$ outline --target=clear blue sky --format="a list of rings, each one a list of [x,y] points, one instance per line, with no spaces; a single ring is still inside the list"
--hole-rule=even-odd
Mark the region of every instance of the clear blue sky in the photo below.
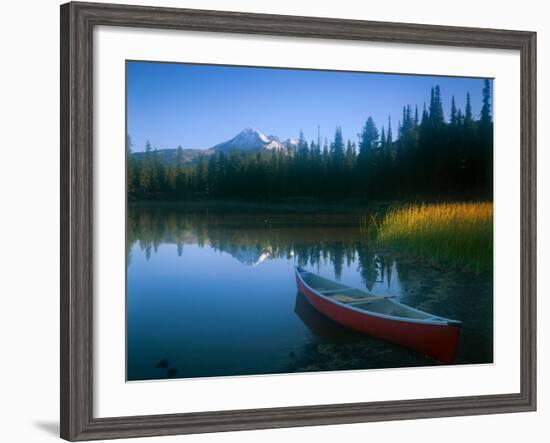
[[[440,85],[446,120],[449,116],[451,96],[455,95],[457,106],[464,109],[467,91],[471,94],[473,113],[478,118],[481,105],[482,79],[450,77],[282,69],[238,67],[127,61],[127,124],[134,151],[142,151],[148,139],[155,149],[180,146],[187,148],[209,148],[234,136],[243,129],[252,127],[267,135],[276,135],[282,139],[297,138],[301,129],[308,141],[317,138],[317,125],[321,125],[321,137],[332,140],[336,126],[341,126],[345,139],[355,141],[368,116],[372,116],[380,130],[391,115],[394,140],[403,105],[419,106],[420,114],[424,103],[429,104],[430,87]]]

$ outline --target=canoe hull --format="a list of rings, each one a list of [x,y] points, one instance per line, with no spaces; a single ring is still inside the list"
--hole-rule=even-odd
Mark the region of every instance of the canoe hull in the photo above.
[[[342,304],[333,302],[321,296],[304,283],[300,278],[296,276],[297,287],[315,309],[336,322],[360,332],[368,334],[412,349],[425,354],[448,365],[454,361],[459,338],[460,326],[451,324],[441,324],[437,325],[383,318],[363,312],[351,309]]]

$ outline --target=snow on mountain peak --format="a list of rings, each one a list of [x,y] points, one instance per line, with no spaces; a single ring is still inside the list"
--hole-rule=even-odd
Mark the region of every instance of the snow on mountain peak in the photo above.
[[[267,136],[253,128],[246,128],[230,140],[219,144],[218,144],[212,148],[216,151],[229,152],[235,150],[247,152],[256,151],[264,149],[282,149],[285,147],[275,137]]]
[[[259,131],[254,128],[246,128],[237,135],[236,137],[247,138],[257,138],[265,142],[269,141],[269,138],[267,137]]]

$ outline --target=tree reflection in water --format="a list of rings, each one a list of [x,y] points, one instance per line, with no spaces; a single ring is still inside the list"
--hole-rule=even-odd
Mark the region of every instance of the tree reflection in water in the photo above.
[[[170,366],[179,371],[174,377],[216,375],[416,366],[435,363],[417,353],[353,331],[336,324],[316,311],[296,292],[292,265],[300,265],[329,278],[340,279],[346,284],[364,288],[376,294],[395,296],[405,304],[446,317],[464,320],[456,363],[491,363],[493,354],[492,327],[492,275],[470,273],[440,266],[372,244],[360,233],[359,222],[364,213],[330,213],[265,210],[249,207],[238,212],[207,206],[172,203],[130,203],[128,208],[127,231],[129,322],[130,366],[134,379],[167,377],[154,366],[164,358],[169,358]],[[186,349],[198,346],[210,350],[191,364]],[[260,347],[249,347],[250,334],[263,339]],[[215,324],[210,325],[208,316],[212,313],[212,301],[217,311]],[[191,294],[200,294],[205,303],[197,303]],[[158,343],[148,332],[157,327]],[[235,316],[243,331],[234,329]],[[260,349],[265,356],[259,358],[254,349]],[[172,346],[172,353],[157,351]],[[226,266],[231,269],[215,268],[210,266]],[[227,342],[217,337],[232,337]],[[195,264],[195,256],[204,261]]]
[[[213,212],[209,208],[195,211],[179,210],[172,205],[161,206],[130,205],[127,226],[127,250],[129,263],[131,249],[137,243],[148,259],[157,251],[160,244],[177,244],[177,254],[182,256],[186,244],[209,246],[217,251],[228,253],[242,263],[255,267],[265,260],[281,258],[293,259],[297,265],[316,267],[330,263],[337,279],[341,278],[344,265],[350,267],[355,260],[358,264],[358,271],[366,288],[372,290],[374,283],[386,281],[390,285],[395,260],[392,254],[376,252],[361,235],[359,228],[359,215],[280,213],[241,213],[237,214]]]

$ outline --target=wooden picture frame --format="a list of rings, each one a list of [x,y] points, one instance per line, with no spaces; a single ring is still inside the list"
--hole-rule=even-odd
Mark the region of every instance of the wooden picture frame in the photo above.
[[[303,17],[88,3],[69,3],[61,6],[61,329],[61,437],[70,441],[303,426],[466,415],[533,411],[536,407],[536,33],[530,32]],[[191,413],[103,418],[93,418],[93,397],[93,208],[92,80],[93,28],[100,25],[113,26],[241,33],[312,38],[356,40],[518,50],[521,58],[521,359],[521,388],[519,393],[432,399],[375,402]]]

